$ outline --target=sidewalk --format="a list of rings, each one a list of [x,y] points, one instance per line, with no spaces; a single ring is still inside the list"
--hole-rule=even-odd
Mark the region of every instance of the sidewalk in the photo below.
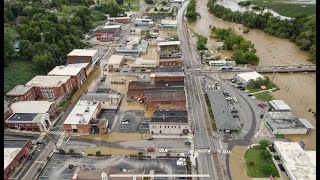
[[[271,92],[277,88],[271,88],[273,89],[269,89],[256,92],[250,94],[257,94],[265,92]]]
[[[187,134],[189,135],[181,135],[183,136],[177,135],[152,135],[152,137],[156,139],[156,138],[161,139],[167,139],[165,138],[172,139],[191,139],[189,140],[193,139],[193,135],[191,134]]]

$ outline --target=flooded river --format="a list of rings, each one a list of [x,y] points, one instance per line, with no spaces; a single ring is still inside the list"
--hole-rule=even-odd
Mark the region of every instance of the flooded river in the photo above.
[[[197,12],[201,14],[201,18],[188,26],[194,30],[194,31],[209,38],[210,34],[209,29],[211,25],[221,28],[233,28],[246,39],[252,41],[257,51],[257,55],[259,56],[260,60],[259,66],[286,65],[311,64],[313,63],[305,60],[308,58],[308,52],[300,50],[298,46],[289,40],[276,37],[263,32],[260,30],[250,30],[250,32],[246,34],[242,33],[243,29],[243,25],[224,21],[216,17],[209,13],[206,6],[207,0],[198,0],[197,7]],[[307,118],[315,127],[316,123],[316,119],[311,112],[307,112],[310,109],[315,112],[316,106],[316,73],[291,73],[285,74],[276,74],[274,78],[274,83],[281,89],[273,93],[274,99],[282,99],[289,105],[296,116],[300,118]],[[304,141],[308,150],[316,150],[315,142],[316,138],[314,129],[308,135],[293,135],[285,136],[292,141]],[[209,47],[210,49],[211,43],[215,41],[211,39]],[[263,74],[271,77],[272,77],[272,74]]]

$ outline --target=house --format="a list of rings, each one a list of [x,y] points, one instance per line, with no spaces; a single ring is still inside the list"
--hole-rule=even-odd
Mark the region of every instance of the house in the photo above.
[[[281,164],[283,165],[284,169],[290,180],[297,180],[306,179],[310,180],[312,179],[316,180],[316,151],[305,151],[298,142],[289,142],[274,141],[273,146],[277,154],[280,158]]]
[[[97,119],[98,116],[101,110],[101,105],[100,101],[98,101],[92,100],[94,101],[79,100],[64,122],[63,125],[65,132],[70,135],[71,134],[76,134],[87,135],[92,133],[95,134],[105,134],[107,127],[108,122],[104,119]]]
[[[149,125],[149,130],[151,135],[161,134],[168,135],[186,135],[190,132],[190,127],[188,122],[188,118],[187,111],[179,111],[171,110],[173,111],[165,110],[159,110],[154,112],[153,116],[151,118]]]
[[[264,77],[255,71],[251,72],[248,72],[244,73],[236,74],[236,79],[240,82],[244,84],[246,84],[251,80],[257,80],[259,77],[263,79]]]
[[[50,122],[49,114],[45,113],[14,113],[5,121],[5,125],[7,128],[14,129],[24,130],[31,131],[36,131],[47,132],[49,127],[51,126],[51,120]]]
[[[60,65],[62,66],[57,66],[53,69],[46,75],[51,76],[71,76],[71,82],[74,88],[77,88],[85,82],[87,75],[86,77],[86,72],[84,68],[82,67],[73,66],[65,65],[67,66]]]
[[[177,27],[177,20],[174,20],[162,19],[160,25],[160,29],[176,29]]]
[[[295,116],[292,112],[283,112],[279,111],[281,112],[267,112],[264,117],[266,125],[273,134],[305,134],[311,130],[315,127],[311,124],[305,119],[300,119]]]
[[[31,101],[36,100],[39,96],[37,95],[33,86],[18,85],[15,87],[6,94],[6,95],[9,100],[13,100],[13,99],[17,98],[18,101]]]
[[[28,154],[31,149],[30,146],[32,142],[30,141],[32,140],[4,140],[4,179],[8,179],[19,165],[23,162],[24,159]]]
[[[96,101],[100,101],[101,107],[101,109],[118,109],[118,107],[121,101],[122,97],[122,95],[112,90],[110,90],[106,92],[97,91],[93,92],[89,92],[81,97],[80,99],[82,100],[91,101],[95,100]]]
[[[185,77],[185,76],[184,72],[158,72],[154,73],[151,73],[150,76],[151,82],[176,82],[180,81],[183,82]]]
[[[43,113],[41,114],[48,113],[50,117],[51,116],[54,114],[58,107],[58,106],[56,103],[47,101],[19,101],[11,104],[10,108],[13,114],[14,113]]]
[[[67,94],[71,93],[73,89],[73,86],[71,80],[71,76],[35,76],[34,78],[27,83],[26,82],[26,86],[33,86],[37,95],[41,98],[48,99],[56,99]]]
[[[131,21],[131,17],[109,17],[108,20],[111,21],[121,23],[130,23]]]
[[[74,50],[70,52],[67,56],[67,61],[69,64],[84,63],[89,63],[86,68],[86,72],[87,76],[93,69],[95,64],[96,64],[99,59],[99,54],[97,49],[74,49]]]
[[[120,55],[112,55],[109,59],[107,63],[107,66],[109,70],[119,70],[122,66],[124,62],[124,56]]]
[[[241,124],[238,118],[234,118],[233,114],[232,114],[228,104],[222,91],[220,90],[208,90],[207,94],[210,102],[212,111],[214,116],[216,126],[218,131],[231,132],[235,131],[239,131],[241,128]]]

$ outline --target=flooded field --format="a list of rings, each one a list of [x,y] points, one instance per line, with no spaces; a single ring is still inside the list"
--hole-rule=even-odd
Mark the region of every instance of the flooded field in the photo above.
[[[316,127],[316,119],[312,112],[317,112],[316,111],[316,73],[301,73],[297,74],[276,74],[274,78],[274,82],[281,90],[271,93],[274,97],[274,99],[280,99],[285,101],[291,108],[294,114],[299,118],[303,118],[307,119],[310,123]],[[306,150],[316,150],[316,131],[314,128],[309,134],[305,135],[286,135],[285,137],[292,141],[304,141],[306,145]],[[271,78],[272,74],[267,75]],[[308,112],[310,108],[311,112]]]
[[[289,65],[308,64],[312,64],[312,62],[306,61],[308,57],[308,53],[306,51],[300,50],[298,46],[289,40],[276,37],[263,32],[260,30],[251,29],[249,33],[246,34],[242,33],[243,29],[243,25],[224,21],[216,17],[209,13],[206,6],[207,0],[199,0],[197,4],[197,12],[200,12],[201,18],[194,23],[190,24],[190,27],[200,34],[209,37],[210,33],[209,31],[210,25],[215,26],[219,28],[232,28],[236,30],[238,34],[242,35],[248,40],[252,41],[257,51],[257,56],[259,56],[260,60],[259,66],[280,65]]]

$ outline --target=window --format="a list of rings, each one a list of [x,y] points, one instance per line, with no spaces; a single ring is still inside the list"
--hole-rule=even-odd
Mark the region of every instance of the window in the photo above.
[[[160,127],[161,129],[161,126]]]

